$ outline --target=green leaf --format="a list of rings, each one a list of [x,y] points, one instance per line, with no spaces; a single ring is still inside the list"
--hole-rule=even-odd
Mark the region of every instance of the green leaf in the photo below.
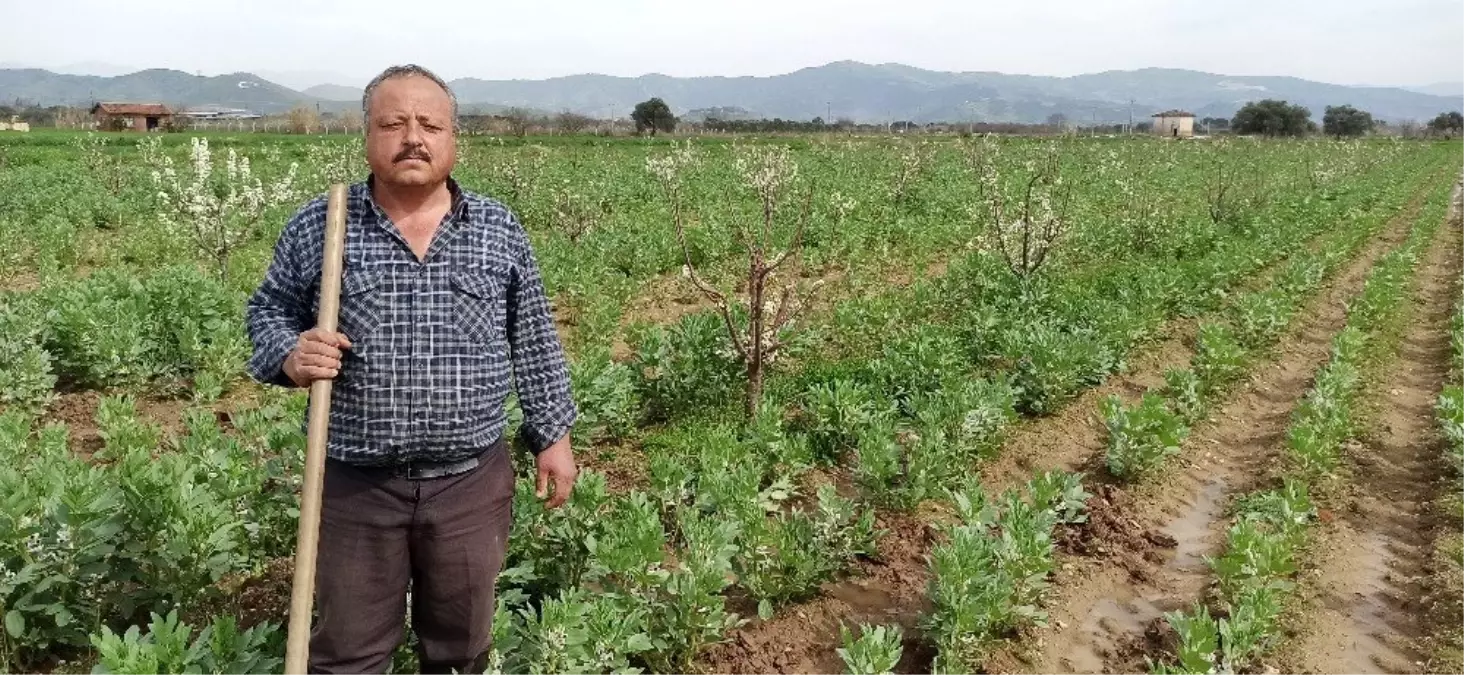
[[[5,625],[7,633],[12,637],[19,638],[25,633],[25,623],[24,618],[19,611],[11,609],[5,616]]]
[[[654,646],[650,638],[643,633],[639,633],[630,636],[627,640],[623,650],[628,653],[634,653],[647,651],[651,650]]]
[[[758,616],[765,621],[771,619],[774,613],[773,605],[769,599],[762,599],[758,605]]]

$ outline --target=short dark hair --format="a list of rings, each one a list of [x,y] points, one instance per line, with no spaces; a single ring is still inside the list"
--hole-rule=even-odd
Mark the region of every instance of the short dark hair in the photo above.
[[[425,77],[441,87],[448,96],[451,104],[451,122],[455,127],[458,114],[458,103],[454,93],[445,81],[429,70],[416,64],[393,65],[387,68],[370,81],[363,92],[362,103],[363,116],[367,118],[366,128],[370,127],[369,108],[371,99],[379,85],[388,80],[402,77],[415,76]]]

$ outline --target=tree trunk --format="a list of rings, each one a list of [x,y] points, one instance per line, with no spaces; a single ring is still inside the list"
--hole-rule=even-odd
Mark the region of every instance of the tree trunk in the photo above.
[[[749,339],[746,344],[747,380],[745,407],[745,419],[750,421],[754,416],[761,397],[764,348],[763,341],[764,319],[764,283],[766,276],[760,251],[754,251],[749,271]]]
[[[763,384],[762,362],[760,357],[754,357],[749,362],[747,368],[747,377],[745,393],[745,419],[751,421],[755,416],[760,401]]]

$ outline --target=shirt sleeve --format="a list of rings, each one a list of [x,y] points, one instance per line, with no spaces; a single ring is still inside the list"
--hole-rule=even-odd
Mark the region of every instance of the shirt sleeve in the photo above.
[[[572,396],[567,359],[557,334],[550,305],[527,234],[517,219],[511,213],[508,217],[517,260],[507,292],[507,334],[519,403],[524,413],[520,433],[532,453],[537,454],[568,434],[578,414]]]
[[[246,305],[246,327],[253,351],[247,365],[249,376],[262,383],[290,387],[296,386],[282,370],[283,362],[298,341],[299,334],[309,329],[312,323],[310,315],[312,285],[303,266],[306,262],[302,251],[307,242],[303,235],[317,210],[312,204],[298,212],[287,225],[276,243],[272,260],[260,285]]]

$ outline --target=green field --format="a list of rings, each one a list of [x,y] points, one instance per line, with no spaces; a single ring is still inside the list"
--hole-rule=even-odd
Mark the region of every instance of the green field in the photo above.
[[[1219,139],[1185,142],[1146,138],[984,138],[820,135],[673,139],[463,138],[456,178],[465,188],[500,198],[525,221],[569,352],[580,418],[574,448],[585,469],[569,507],[547,514],[533,498],[526,456],[515,456],[522,477],[494,632],[500,672],[674,672],[773,667],[746,633],[797,630],[812,656],[787,668],[967,672],[987,667],[1042,622],[1067,533],[1081,532],[1095,485],[1162,486],[1190,432],[1268,360],[1308,303],[1403,218],[1421,225],[1379,266],[1395,280],[1373,292],[1357,331],[1381,331],[1415,261],[1429,251],[1464,156],[1457,142]],[[8,669],[241,672],[280,668],[301,459],[304,396],[248,382],[242,312],[289,214],[336,180],[363,178],[359,138],[208,134],[211,173],[203,177],[189,137],[38,132],[0,136],[0,535],[0,659]],[[742,232],[763,232],[763,205],[749,182],[771,160],[784,180],[765,244],[782,251],[804,221],[796,263],[771,281],[805,299],[783,330],[752,417],[744,415],[745,372],[721,316],[687,276],[687,258],[700,277],[742,299],[748,265]],[[1080,404],[1106,426],[1103,449],[1082,465],[1023,464],[1023,480],[987,482],[984,468],[1023,455],[1013,435]],[[918,562],[916,600],[850,610],[848,632],[801,617],[830,610],[833,585],[880,576],[905,552]],[[1195,358],[1144,397],[1117,396],[1099,406],[1083,398],[1187,325]],[[1337,453],[1359,429],[1311,419],[1319,448],[1296,469],[1309,480],[1339,472]],[[668,192],[652,168],[674,162],[687,243],[679,243]],[[1337,359],[1352,368],[1390,353],[1341,347]],[[248,157],[249,179],[226,167],[230,153]],[[744,333],[746,299],[728,315]],[[1174,663],[1173,651],[1153,651],[1154,662]]]

